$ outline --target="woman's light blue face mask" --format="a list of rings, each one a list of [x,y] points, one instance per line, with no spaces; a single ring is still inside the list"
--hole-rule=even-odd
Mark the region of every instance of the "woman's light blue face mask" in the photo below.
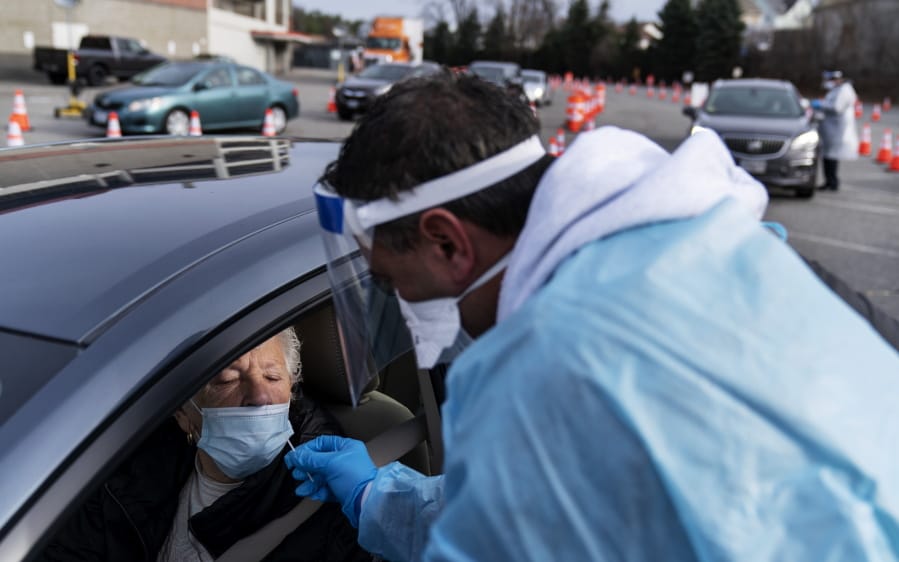
[[[241,480],[267,466],[274,461],[293,433],[289,418],[290,403],[256,407],[250,406],[241,407],[199,408],[191,398],[190,403],[201,413],[203,421],[201,435],[197,446],[208,454],[224,474],[233,480]]]

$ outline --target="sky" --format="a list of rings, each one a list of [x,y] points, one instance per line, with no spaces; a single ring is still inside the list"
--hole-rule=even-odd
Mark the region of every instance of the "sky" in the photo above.
[[[317,10],[327,13],[336,13],[350,20],[360,19],[369,20],[378,15],[395,15],[415,17],[419,17],[427,0],[293,0],[294,5],[307,10]],[[666,0],[611,0],[612,7],[611,12],[612,19],[624,23],[634,15],[638,20],[653,20]],[[486,0],[480,0],[477,5],[492,6],[493,2]],[[591,7],[595,10],[599,4],[599,0],[590,0]],[[561,0],[558,5],[567,7],[567,0]]]

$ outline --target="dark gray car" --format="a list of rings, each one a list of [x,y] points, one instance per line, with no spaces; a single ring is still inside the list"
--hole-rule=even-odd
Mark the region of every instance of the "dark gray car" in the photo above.
[[[388,92],[395,83],[401,80],[435,74],[441,71],[441,66],[435,63],[427,62],[419,63],[383,63],[368,67],[356,75],[348,77],[337,89],[336,96],[337,113],[340,119],[347,120],[351,119],[355,113],[364,112],[380,96]]]
[[[813,114],[792,84],[785,81],[762,79],[717,80],[712,86],[709,95],[701,107],[686,107],[683,112],[693,120],[691,133],[699,129],[711,129],[721,136],[738,164],[765,184],[793,189],[799,197],[810,197],[814,195],[820,151],[819,139]]]
[[[0,560],[32,560],[105,481],[180,406],[224,366],[288,326],[295,326],[302,340],[303,394],[329,409],[348,435],[365,440],[380,433],[377,429],[415,419],[408,407],[418,408],[419,392],[414,358],[407,354],[379,382],[396,400],[374,390],[354,409],[348,404],[330,291],[312,187],[328,162],[336,157],[339,144],[262,138],[202,136],[83,141],[0,150],[0,257],[7,266],[0,268],[0,357],[4,358],[0,384]],[[144,530],[133,527],[109,531],[140,534]],[[417,470],[429,472],[427,462],[419,462]],[[345,422],[346,416],[357,416],[355,424]]]

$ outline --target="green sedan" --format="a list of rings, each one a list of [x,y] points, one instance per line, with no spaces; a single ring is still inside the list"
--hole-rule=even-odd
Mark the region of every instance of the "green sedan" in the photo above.
[[[212,130],[250,128],[261,130],[266,110],[271,108],[275,131],[280,134],[286,127],[287,121],[299,115],[298,90],[294,85],[252,68],[221,60],[164,63],[136,76],[131,85],[99,94],[85,113],[88,123],[100,127],[106,127],[110,112],[116,112],[123,133],[164,133],[178,135],[188,135],[191,110],[198,111],[203,131]]]

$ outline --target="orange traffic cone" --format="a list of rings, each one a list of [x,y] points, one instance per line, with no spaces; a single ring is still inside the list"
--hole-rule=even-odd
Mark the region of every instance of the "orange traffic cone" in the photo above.
[[[583,129],[585,131],[591,131],[595,130],[595,120],[591,118],[586,123]]]
[[[637,89],[636,85],[631,85],[629,88],[629,92],[628,90],[629,95],[633,96],[636,95],[637,91]]]
[[[882,108],[883,112],[887,112],[890,111],[891,107],[891,98],[889,97],[885,97],[883,101]]]
[[[894,172],[899,172],[899,141],[895,145],[893,156],[889,167],[889,171]]]
[[[555,134],[549,138],[549,156],[558,156],[561,154]]]
[[[582,126],[587,115],[588,110],[587,106],[588,98],[583,95],[580,91],[576,91],[568,97],[567,101],[566,116],[567,126],[570,131],[575,133],[579,131]],[[564,141],[562,145],[564,151]]]
[[[688,106],[692,105],[692,100],[691,95],[688,91],[684,95],[683,102],[685,106]]]
[[[195,110],[192,110],[190,116],[188,135],[191,136],[202,136],[202,131],[199,113]]]
[[[336,98],[336,90],[335,86],[330,88],[328,103],[327,104],[327,113],[337,113]]]
[[[13,147],[22,146],[25,144],[20,125],[17,121],[12,118],[11,117],[8,124],[7,137],[7,147]]]
[[[873,107],[871,116],[871,120],[875,122],[879,121],[881,117],[881,107],[879,104],[875,104]]]
[[[271,108],[267,108],[265,112],[264,117],[264,121],[262,131],[262,135],[266,137],[272,137],[276,136],[276,132],[273,117],[273,113]]]
[[[870,156],[872,152],[871,133],[871,127],[869,123],[864,123],[862,130],[861,140],[859,146],[859,155],[864,156]]]
[[[663,87],[661,87],[659,91],[658,99],[663,102],[667,97],[667,89]]]
[[[107,125],[106,138],[119,138],[122,136],[119,119],[116,112],[110,112],[107,121]]]
[[[23,93],[21,89],[16,89],[14,97],[13,110],[9,120],[15,120],[19,125],[21,131],[26,132],[31,130]]]
[[[655,90],[651,85],[646,89],[646,94],[647,98],[654,98],[655,96]]]
[[[563,128],[558,128],[556,136],[556,141],[558,149],[558,155],[560,156],[564,153],[566,146],[566,142],[565,133]]]
[[[857,119],[862,117],[863,113],[863,105],[861,101],[857,99],[855,103],[854,109],[855,111],[855,118]]]
[[[876,160],[879,163],[889,163],[891,159],[893,150],[892,149],[892,133],[891,129],[886,129],[883,134],[882,141]]]

